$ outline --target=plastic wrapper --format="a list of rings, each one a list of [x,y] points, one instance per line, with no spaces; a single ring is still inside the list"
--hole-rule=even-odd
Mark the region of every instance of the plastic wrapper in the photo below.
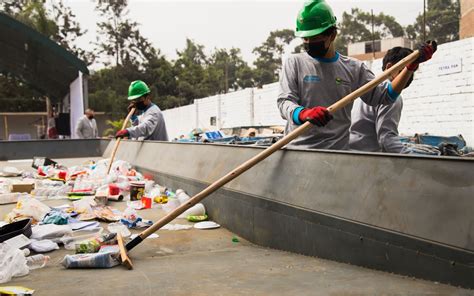
[[[70,250],[75,250],[76,248],[76,244],[77,244],[82,241],[86,241],[87,240],[92,239],[98,236],[103,232],[103,228],[101,228],[96,231],[91,232],[87,231],[76,231],[73,233],[71,233],[60,238],[60,242],[63,243],[65,249]]]
[[[43,224],[45,225],[37,225],[32,228],[32,234],[30,238],[33,239],[39,240],[48,239],[55,241],[55,242],[60,241],[61,238],[66,235],[71,235],[72,233],[71,226],[67,225]]]
[[[119,265],[119,252],[110,251],[96,253],[86,254],[66,255],[61,263],[64,267],[69,269],[84,268],[110,268]]]
[[[42,221],[43,217],[50,211],[50,208],[46,205],[28,195],[24,196],[21,196],[18,200],[16,207],[7,215],[6,220],[11,223],[18,220],[26,218],[32,218],[37,221]]]
[[[43,253],[48,252],[59,249],[59,247],[57,243],[52,241],[53,240],[32,240],[29,246],[27,247],[37,253]]]
[[[76,243],[75,248],[76,254],[85,253],[94,253],[98,252],[101,246],[104,245],[108,245],[115,244],[117,243],[116,238],[116,233],[111,233],[109,234],[101,235],[87,240]]]
[[[0,243],[0,284],[5,283],[10,281],[12,277],[15,277],[27,275],[29,272],[26,259],[23,251],[11,247],[4,243]]]

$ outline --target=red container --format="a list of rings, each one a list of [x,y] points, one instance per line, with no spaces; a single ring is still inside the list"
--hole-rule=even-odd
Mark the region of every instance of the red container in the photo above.
[[[60,171],[58,174],[58,178],[64,180],[66,180],[67,174],[67,172],[65,171]]]
[[[147,197],[143,196],[142,196],[141,200],[142,204],[145,209],[150,209],[152,206],[152,198]]]
[[[109,184],[109,195],[113,196],[121,194],[120,193],[120,188],[115,184]]]

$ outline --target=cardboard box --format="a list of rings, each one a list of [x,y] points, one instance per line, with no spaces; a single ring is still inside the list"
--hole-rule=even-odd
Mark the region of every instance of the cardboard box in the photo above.
[[[13,193],[18,192],[22,192],[31,193],[31,192],[34,188],[34,183],[18,183],[14,184],[11,184],[11,192]]]

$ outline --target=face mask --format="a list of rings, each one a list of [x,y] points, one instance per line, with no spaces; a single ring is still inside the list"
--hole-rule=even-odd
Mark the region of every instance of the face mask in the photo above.
[[[136,103],[136,108],[139,110],[145,110],[147,106],[145,105],[144,101],[140,101]]]
[[[88,119],[92,120],[94,117],[93,115],[89,115],[88,117],[87,115]]]
[[[325,41],[319,41],[315,42],[303,43],[304,48],[305,50],[311,57],[316,58],[320,58],[325,56],[329,49],[329,46],[327,49],[325,46]]]

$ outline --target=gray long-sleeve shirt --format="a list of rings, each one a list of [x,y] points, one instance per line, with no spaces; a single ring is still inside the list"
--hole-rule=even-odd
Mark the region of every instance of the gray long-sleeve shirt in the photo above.
[[[168,141],[168,137],[165,123],[163,114],[159,107],[152,103],[144,112],[144,113],[132,119],[132,124],[133,126],[127,129],[131,138],[141,138],[145,140]]]
[[[90,119],[85,116],[85,115],[81,117],[77,123],[75,131],[78,138],[83,139],[97,138],[98,136],[98,132],[96,120],[94,118]]]
[[[359,100],[354,103],[352,111],[352,122],[350,130],[350,139],[349,141],[350,149],[371,152],[380,152],[403,153],[405,147],[400,140],[398,130],[398,126],[400,119],[403,106],[402,98],[400,97],[395,103],[390,105],[381,105],[374,107],[368,105]]]
[[[280,79],[280,89],[278,99],[278,105],[282,118],[287,120],[285,131],[286,134],[295,129],[300,123],[297,116],[302,107],[309,108],[320,106],[327,107],[372,80],[376,77],[362,62],[336,53],[334,59],[315,59],[305,53],[291,55],[284,63]],[[351,122],[350,118],[352,103],[334,114],[334,119],[324,127],[311,127],[309,131],[292,141],[288,146],[300,148],[343,149],[349,149],[349,130]],[[369,105],[389,104],[394,102],[399,95],[392,90],[390,82],[384,82],[360,98]]]

